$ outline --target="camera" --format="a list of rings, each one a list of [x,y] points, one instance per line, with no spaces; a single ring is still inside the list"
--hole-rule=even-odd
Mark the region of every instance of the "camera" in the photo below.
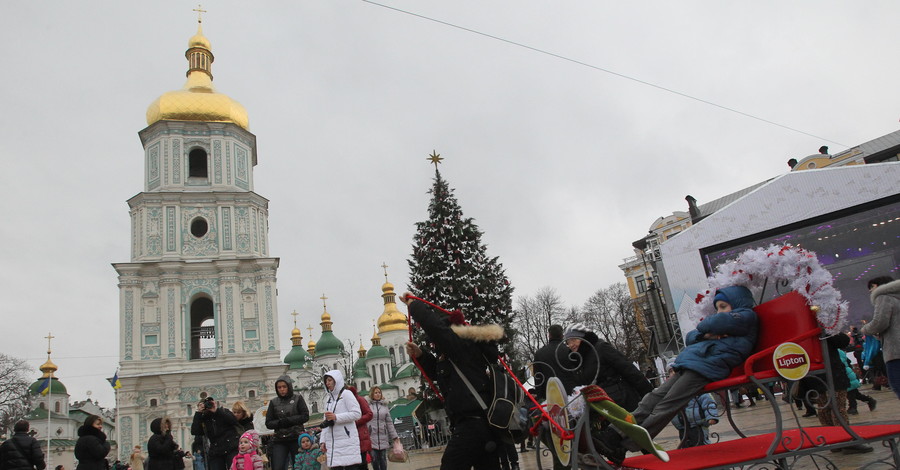
[[[212,396],[203,399],[198,403],[204,408],[202,409],[207,410],[215,407],[215,400]]]
[[[320,428],[324,429],[332,426],[336,423],[335,422],[334,420],[325,420],[320,424]]]

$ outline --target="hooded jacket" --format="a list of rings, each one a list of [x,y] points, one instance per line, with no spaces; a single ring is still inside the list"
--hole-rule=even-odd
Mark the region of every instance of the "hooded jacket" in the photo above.
[[[106,457],[110,450],[110,444],[107,440],[105,433],[89,425],[82,425],[77,432],[79,437],[75,446],[74,453],[78,463],[76,470],[107,470],[108,464]]]
[[[884,360],[888,361],[900,359],[900,279],[877,287],[871,292],[870,299],[874,307],[874,314],[872,320],[861,328],[862,333],[868,335],[880,335],[882,344]]]
[[[389,449],[392,445],[392,440],[399,438],[390,415],[390,410],[383,400],[373,400],[370,398],[369,406],[373,415],[372,419],[368,424],[368,430],[371,442],[372,449],[381,450]]]
[[[620,352],[607,342],[602,340],[593,331],[586,331],[577,352],[581,360],[575,372],[578,385],[596,384],[605,390],[615,403],[629,411],[633,411],[643,397],[653,389],[649,381],[639,369]]]
[[[43,470],[46,465],[44,459],[44,455],[37,440],[30,436],[25,432],[16,432],[12,437],[0,445],[0,470]]]
[[[326,372],[325,377],[331,377],[336,382],[332,391],[325,389],[324,410],[335,414],[334,424],[321,430],[320,442],[326,445],[327,461],[328,467],[357,465],[361,463],[361,454],[360,445],[356,422],[362,415],[358,402],[352,392],[346,389],[342,372],[338,369]]]
[[[270,401],[267,410],[265,424],[268,429],[274,430],[274,436],[277,441],[294,443],[301,433],[305,431],[304,424],[309,420],[309,411],[304,399],[300,394],[294,392],[292,379],[287,375],[282,375],[275,381],[276,391],[279,382],[285,383],[287,387],[287,393],[283,396],[277,396]]]
[[[150,425],[150,429],[153,434],[149,439],[147,445],[149,462],[145,470],[172,470],[174,467],[175,453],[179,446],[174,441],[170,431],[162,432],[162,423],[166,422],[168,431],[172,428],[169,418],[155,418]]]
[[[487,325],[475,326],[451,325],[449,316],[435,310],[420,300],[415,300],[408,305],[409,314],[422,328],[440,356],[425,352],[417,359],[427,375],[436,382],[444,398],[444,407],[452,423],[463,416],[484,416],[485,412],[478,403],[454,367],[450,360],[461,370],[486,404],[492,401],[492,385],[488,376],[485,372],[488,360],[496,360],[499,354],[496,342],[503,338],[505,331],[498,325]]]
[[[744,286],[732,286],[718,289],[716,294],[724,294],[732,308],[731,312],[716,313],[705,318],[686,337],[686,347],[677,357],[673,365],[676,370],[692,370],[712,381],[724,379],[730,374],[732,369],[743,363],[753,350],[758,334],[758,322],[756,313],[752,309],[755,304],[751,292]],[[726,335],[717,339],[704,339],[705,334]]]

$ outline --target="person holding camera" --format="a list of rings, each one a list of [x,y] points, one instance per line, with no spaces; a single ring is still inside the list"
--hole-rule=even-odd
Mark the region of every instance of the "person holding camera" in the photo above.
[[[222,407],[211,397],[207,397],[198,403],[191,427],[191,434],[208,440],[208,448],[206,452],[206,470],[227,470],[238,451],[239,431],[239,423],[235,416],[226,407]]]
[[[153,434],[149,439],[147,444],[148,454],[148,464],[145,470],[175,470],[184,468],[183,458],[186,454],[178,445],[174,440],[171,431],[171,422],[168,417],[154,419],[151,423],[150,428]]]
[[[272,441],[268,445],[272,461],[272,470],[289,470],[298,451],[298,438],[305,431],[304,424],[309,420],[309,412],[303,396],[294,392],[292,380],[288,375],[282,375],[275,381],[276,397],[270,400],[265,416],[265,424],[268,429],[274,430]]]
[[[362,463],[359,437],[356,422],[362,415],[359,403],[351,391],[345,388],[343,376],[341,370],[331,370],[324,375],[324,382],[326,390],[324,420],[321,425],[320,443],[322,448],[326,453],[326,459],[329,469],[357,469]]]

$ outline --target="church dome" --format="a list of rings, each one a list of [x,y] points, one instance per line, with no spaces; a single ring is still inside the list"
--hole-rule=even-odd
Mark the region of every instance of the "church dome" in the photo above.
[[[408,326],[406,315],[399,311],[396,305],[394,286],[390,282],[385,282],[382,287],[384,302],[384,310],[377,320],[378,333],[383,333],[393,331],[406,330]]]
[[[162,120],[216,122],[231,122],[249,131],[249,118],[246,110],[241,104],[222,93],[218,93],[212,83],[211,65],[214,59],[208,39],[203,35],[201,27],[198,26],[198,32],[189,41],[186,56],[189,62],[189,69],[187,73],[187,81],[182,89],[165,93],[154,101],[147,109],[146,117],[148,126]]]
[[[50,394],[53,395],[67,394],[67,390],[63,383],[52,375],[59,369],[49,358],[49,349],[48,351],[48,360],[39,368],[44,374],[29,386],[29,393],[33,395],[40,393],[38,391],[46,379],[50,376]]]
[[[390,358],[390,354],[387,348],[386,348],[380,344],[380,338],[376,331],[371,339],[372,343],[372,347],[367,351],[366,356],[367,360],[373,359]]]
[[[297,369],[302,368],[306,363],[312,359],[306,350],[303,349],[302,346],[294,346],[285,357],[283,362],[289,365],[289,369]]]
[[[315,353],[316,357],[327,355],[339,354],[344,351],[344,344],[330,331],[324,331],[318,342],[315,344]]]

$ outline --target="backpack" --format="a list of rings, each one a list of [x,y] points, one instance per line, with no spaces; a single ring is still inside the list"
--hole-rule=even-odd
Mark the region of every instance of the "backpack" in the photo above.
[[[450,361],[457,373],[462,379],[481,407],[486,413],[487,421],[503,441],[509,443],[522,443],[527,437],[527,413],[522,413],[520,409],[524,399],[524,393],[513,378],[509,375],[504,367],[499,364],[493,363],[488,364],[489,375],[492,391],[490,404],[486,404],[467,378],[451,359]]]

